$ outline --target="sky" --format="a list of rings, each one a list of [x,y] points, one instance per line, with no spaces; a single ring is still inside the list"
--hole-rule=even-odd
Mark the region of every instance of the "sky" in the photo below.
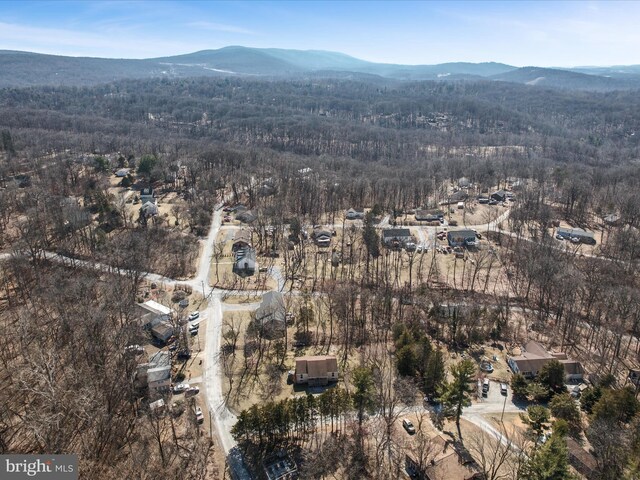
[[[369,61],[404,64],[432,64],[456,61],[482,62],[495,61],[517,66],[602,66],[640,64],[640,1],[511,1],[499,2],[471,1],[270,1],[81,1],[19,1],[1,0],[0,5],[0,49],[28,51],[61,55],[121,58],[148,58],[180,54],[232,45],[337,51]]]

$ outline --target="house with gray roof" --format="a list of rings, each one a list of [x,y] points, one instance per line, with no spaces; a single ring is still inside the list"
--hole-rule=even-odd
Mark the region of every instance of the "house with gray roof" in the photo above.
[[[263,297],[261,304],[255,312],[255,319],[256,325],[262,336],[271,339],[281,337],[285,334],[286,318],[286,309],[282,293],[275,291],[271,291],[266,293]]]
[[[592,245],[596,245],[596,241],[594,237],[594,233],[579,228],[561,227],[556,228],[556,234],[564,238],[569,240],[573,238],[577,238],[581,243]]]

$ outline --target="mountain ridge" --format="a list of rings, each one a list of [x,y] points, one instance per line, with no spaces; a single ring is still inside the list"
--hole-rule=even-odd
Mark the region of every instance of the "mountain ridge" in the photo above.
[[[127,79],[139,79],[159,77],[180,78],[203,76],[259,76],[267,78],[299,78],[321,76],[347,78],[349,74],[358,79],[382,79],[398,81],[471,81],[481,79],[489,81],[505,81],[543,87],[582,90],[610,90],[640,88],[640,65],[606,67],[580,67],[565,69],[537,67],[517,67],[497,62],[452,62],[430,65],[408,65],[370,62],[343,53],[320,50],[303,50],[230,46],[217,49],[209,49],[178,55],[141,59],[125,59],[90,57],[73,57],[0,49],[0,87],[13,87],[47,85],[63,85],[76,86],[91,85]]]

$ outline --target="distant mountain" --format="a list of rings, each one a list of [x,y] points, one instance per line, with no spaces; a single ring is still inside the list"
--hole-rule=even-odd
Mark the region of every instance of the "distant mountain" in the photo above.
[[[640,87],[640,66],[620,67],[587,67],[569,70],[532,67],[520,68],[495,62],[479,63],[456,62],[433,65],[401,65],[369,62],[336,52],[310,50],[306,51],[266,48],[262,49],[237,46],[232,46],[214,50],[207,50],[181,55],[148,59],[112,59],[81,57],[70,57],[11,51],[0,51],[0,87],[15,86],[58,85],[78,86],[105,83],[124,79],[165,78],[182,78],[202,76],[256,76],[272,78],[312,78],[325,77],[348,78],[375,82],[437,80],[442,81],[459,81],[485,79],[513,82],[552,88],[591,90],[606,90],[636,88]]]
[[[549,88],[558,88],[572,90],[608,91],[625,89],[640,88],[640,75],[629,74],[625,77],[612,77],[593,74],[582,73],[576,70],[569,70],[533,67],[524,67],[488,77],[489,79],[530,85]]]

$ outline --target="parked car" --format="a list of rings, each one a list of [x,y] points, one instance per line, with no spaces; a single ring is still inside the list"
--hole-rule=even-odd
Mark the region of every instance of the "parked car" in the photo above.
[[[501,394],[506,396],[508,391],[508,387],[507,384],[501,382],[500,387]]]
[[[200,312],[198,311],[194,311],[188,316],[188,320],[191,321],[195,320],[195,319],[199,318],[200,314]]]
[[[173,386],[173,393],[176,394],[180,394],[186,392],[190,387],[190,385],[186,383],[180,383]]]
[[[177,304],[182,308],[186,308],[189,304],[189,300],[187,299],[182,299],[184,300],[179,300],[181,301]]]
[[[403,427],[407,432],[408,433],[412,435],[416,433],[415,427],[411,421],[405,418],[402,422]]]
[[[492,200],[489,200],[488,204],[491,205],[497,205],[498,203],[499,202],[494,199],[490,199]]]
[[[199,407],[195,407],[194,411],[196,418],[197,423],[201,424],[204,420],[204,416],[201,408]]]
[[[144,349],[142,346],[135,344],[137,345],[130,345],[126,347],[125,346],[124,352],[125,350],[125,354],[134,355],[140,355],[144,353]]]
[[[415,243],[411,242],[407,242],[405,245],[405,250],[408,252],[412,252],[416,251],[417,247]]]
[[[194,396],[199,393],[199,387],[195,386],[191,387],[189,387],[185,392],[185,398],[187,398],[193,396]]]

